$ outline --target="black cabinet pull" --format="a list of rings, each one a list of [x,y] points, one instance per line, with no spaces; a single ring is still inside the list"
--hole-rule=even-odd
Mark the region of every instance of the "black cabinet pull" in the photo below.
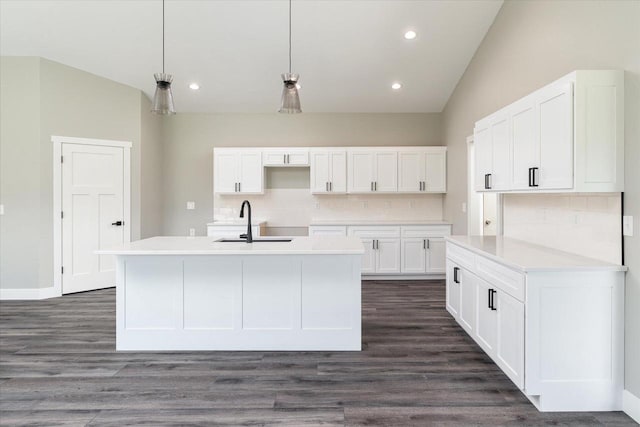
[[[528,186],[530,187],[534,186],[532,184],[532,172],[533,168],[529,168],[528,171]]]
[[[458,277],[458,273],[460,269],[458,267],[454,267],[453,272],[454,276],[453,281],[454,279],[454,283],[458,283],[459,284],[460,282]]]
[[[115,226],[121,226],[125,223],[122,221],[117,221],[115,222],[114,222],[110,225]]]
[[[531,168],[531,187],[538,187],[537,173],[539,169],[537,168],[539,167],[535,167]]]
[[[493,174],[485,174],[485,189],[491,189],[491,175]]]
[[[489,289],[489,308],[493,311],[497,311],[497,309],[495,306],[495,301],[494,297],[497,292],[493,289]]]

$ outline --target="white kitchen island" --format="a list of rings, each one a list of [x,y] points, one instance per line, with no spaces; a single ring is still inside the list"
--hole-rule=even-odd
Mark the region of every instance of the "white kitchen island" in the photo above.
[[[209,237],[153,237],[96,253],[116,255],[117,261],[117,305],[116,350],[246,350],[279,351],[361,351],[361,258],[364,250],[360,239],[351,237],[320,238],[300,237],[288,242],[218,242]]]

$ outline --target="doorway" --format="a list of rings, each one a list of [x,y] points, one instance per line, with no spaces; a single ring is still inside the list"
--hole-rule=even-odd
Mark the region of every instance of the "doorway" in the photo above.
[[[502,235],[502,194],[475,191],[475,153],[472,135],[467,138],[467,201],[466,205],[467,211],[467,229],[469,235],[484,235],[489,236]]]
[[[130,142],[63,137],[53,137],[54,147],[54,200],[54,216],[58,218],[54,225],[54,263],[59,280],[57,284],[61,295],[115,286],[115,257],[94,254],[95,250],[114,246],[130,241]]]

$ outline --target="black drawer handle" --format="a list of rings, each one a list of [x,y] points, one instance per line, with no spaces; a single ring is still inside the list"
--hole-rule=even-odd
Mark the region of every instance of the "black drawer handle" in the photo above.
[[[460,268],[458,267],[454,267],[453,271],[454,277],[453,279],[455,283],[460,283],[458,275]]]

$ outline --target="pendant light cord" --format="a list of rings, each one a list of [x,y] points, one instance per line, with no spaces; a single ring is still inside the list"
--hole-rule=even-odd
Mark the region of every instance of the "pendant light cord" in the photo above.
[[[165,0],[162,0],[162,69],[163,75],[165,72]]]
[[[291,10],[292,0],[289,0],[289,73],[291,74],[292,67],[291,63],[292,63],[292,35],[291,14]]]

